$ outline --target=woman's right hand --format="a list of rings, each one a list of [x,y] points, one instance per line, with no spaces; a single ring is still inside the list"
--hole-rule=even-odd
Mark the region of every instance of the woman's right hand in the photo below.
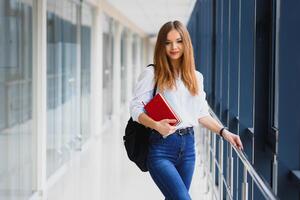
[[[170,125],[170,123],[175,123],[177,122],[176,119],[163,119],[165,120],[158,121],[156,124],[155,130],[161,134],[162,136],[169,135],[175,132],[176,128],[175,126]]]

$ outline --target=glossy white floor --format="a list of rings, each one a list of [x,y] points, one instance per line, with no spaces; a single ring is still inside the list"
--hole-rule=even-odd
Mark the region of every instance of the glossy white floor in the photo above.
[[[51,186],[51,180],[49,181],[48,198],[50,200],[117,200],[160,200],[164,198],[152,180],[149,174],[141,172],[127,157],[123,144],[122,137],[124,133],[124,129],[128,116],[123,116],[111,122],[107,129],[102,132],[96,140],[87,145],[89,147],[80,152],[79,156],[66,166],[65,170],[62,169],[63,176]],[[193,200],[209,200],[207,193],[208,188],[202,173],[203,169],[198,159],[197,161],[196,168],[190,192]]]

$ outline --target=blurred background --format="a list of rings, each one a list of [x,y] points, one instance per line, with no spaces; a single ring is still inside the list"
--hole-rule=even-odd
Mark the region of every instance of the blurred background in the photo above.
[[[300,198],[300,92],[300,37],[300,5],[300,1],[266,0],[127,0],[0,0],[0,200],[75,200],[164,199],[148,173],[143,173],[127,158],[122,138],[129,115],[128,105],[139,73],[149,64],[153,62],[153,50],[159,28],[168,21],[179,20],[187,26],[193,42],[196,67],[204,76],[204,85],[212,115],[233,132],[239,134],[244,144],[244,151],[238,151],[214,134],[202,127],[197,127],[195,136],[197,156],[195,174],[190,192],[193,200],[234,199],[276,199],[295,200]]]

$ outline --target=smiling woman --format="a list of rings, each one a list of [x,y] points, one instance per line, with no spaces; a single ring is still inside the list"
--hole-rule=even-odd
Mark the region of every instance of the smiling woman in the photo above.
[[[200,123],[207,128],[223,137],[235,146],[242,149],[242,144],[238,136],[228,131],[214,119],[210,116],[206,99],[206,95],[203,88],[203,75],[195,69],[193,50],[189,34],[185,26],[180,21],[172,21],[164,24],[160,30],[157,38],[154,55],[154,67],[147,67],[140,76],[134,92],[134,97],[131,102],[130,107],[132,119],[153,130],[150,134],[149,139],[149,151],[147,159],[147,167],[153,180],[167,199],[176,199],[187,200],[191,199],[189,192],[195,165],[194,132],[193,128]],[[157,90],[167,101],[175,112],[181,118],[181,123],[177,125],[170,125],[177,120],[165,119],[158,121],[153,120],[144,110],[142,102],[146,104],[151,100],[154,86],[157,86]]]

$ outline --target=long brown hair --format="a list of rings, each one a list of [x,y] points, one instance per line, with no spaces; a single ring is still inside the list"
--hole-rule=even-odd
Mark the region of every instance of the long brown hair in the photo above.
[[[190,37],[188,32],[185,26],[181,22],[177,21],[171,21],[164,24],[159,31],[156,42],[154,54],[155,76],[155,81],[159,90],[163,91],[166,89],[173,89],[176,85],[176,75],[175,70],[172,66],[170,61],[168,57],[167,57],[165,45],[167,39],[167,35],[171,30],[175,29],[180,35],[182,40],[183,46],[183,54],[181,58],[181,66],[178,72],[181,74],[181,78],[184,84],[192,95],[197,95],[199,90],[196,77],[195,70],[195,65],[194,58],[193,49]]]

